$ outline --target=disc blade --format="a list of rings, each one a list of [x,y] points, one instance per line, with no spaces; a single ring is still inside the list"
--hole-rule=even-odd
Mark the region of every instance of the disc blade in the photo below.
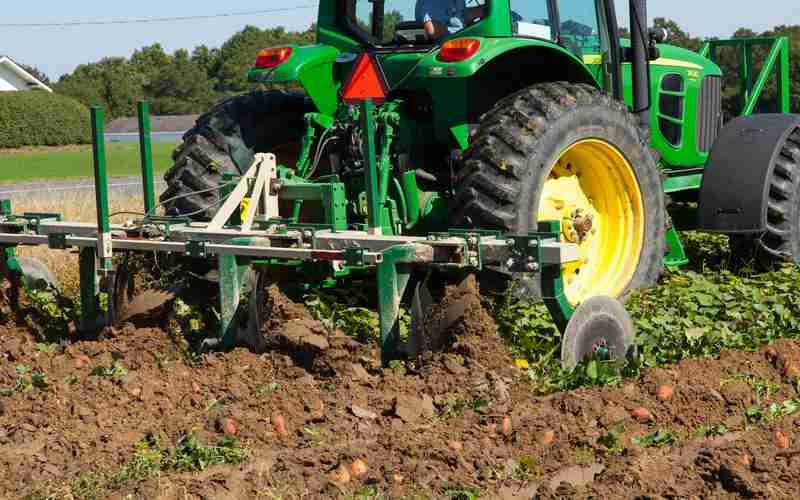
[[[578,307],[569,322],[562,338],[561,354],[562,368],[567,369],[574,369],[581,361],[593,355],[612,362],[618,366],[624,365],[626,358],[634,354],[635,328],[633,322],[624,307],[618,300],[603,296],[597,296],[586,300]]]

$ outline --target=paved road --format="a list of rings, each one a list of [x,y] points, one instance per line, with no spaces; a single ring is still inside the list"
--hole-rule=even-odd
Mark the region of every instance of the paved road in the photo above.
[[[93,179],[73,179],[71,180],[22,182],[9,184],[0,184],[0,199],[23,200],[37,199],[60,200],[68,201],[77,194],[85,194],[93,197],[94,189]],[[113,178],[109,180],[109,188],[111,196],[142,196],[141,178],[136,177],[127,177],[123,178]],[[165,182],[156,179],[155,186],[156,193],[160,193],[165,187]]]

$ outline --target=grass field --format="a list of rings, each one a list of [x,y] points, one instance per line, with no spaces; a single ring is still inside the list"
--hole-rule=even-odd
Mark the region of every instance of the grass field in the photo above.
[[[0,151],[0,183],[44,179],[93,177],[93,170],[91,156],[91,146],[72,146],[63,148],[34,148],[29,151],[19,152]],[[110,176],[135,176],[141,172],[138,144],[132,143],[109,143],[106,148],[108,172]],[[162,174],[171,165],[171,154],[177,144],[165,142],[153,143],[153,161],[156,175]]]

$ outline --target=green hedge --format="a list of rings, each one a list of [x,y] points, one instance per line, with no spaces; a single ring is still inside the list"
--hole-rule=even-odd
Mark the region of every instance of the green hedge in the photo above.
[[[0,92],[0,148],[16,148],[24,146],[54,146],[87,143],[91,142],[91,133],[88,108],[72,98],[40,90],[20,91]]]

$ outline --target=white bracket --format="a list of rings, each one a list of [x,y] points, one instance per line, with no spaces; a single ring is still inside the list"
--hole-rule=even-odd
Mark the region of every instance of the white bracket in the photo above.
[[[278,194],[272,194],[270,189],[273,179],[277,179],[277,171],[276,158],[274,154],[261,154],[256,154],[254,161],[207,227],[207,230],[221,230],[252,189],[249,206],[246,217],[241,227],[245,231],[250,231],[259,206],[268,218],[278,217]],[[250,184],[254,178],[255,182]]]

